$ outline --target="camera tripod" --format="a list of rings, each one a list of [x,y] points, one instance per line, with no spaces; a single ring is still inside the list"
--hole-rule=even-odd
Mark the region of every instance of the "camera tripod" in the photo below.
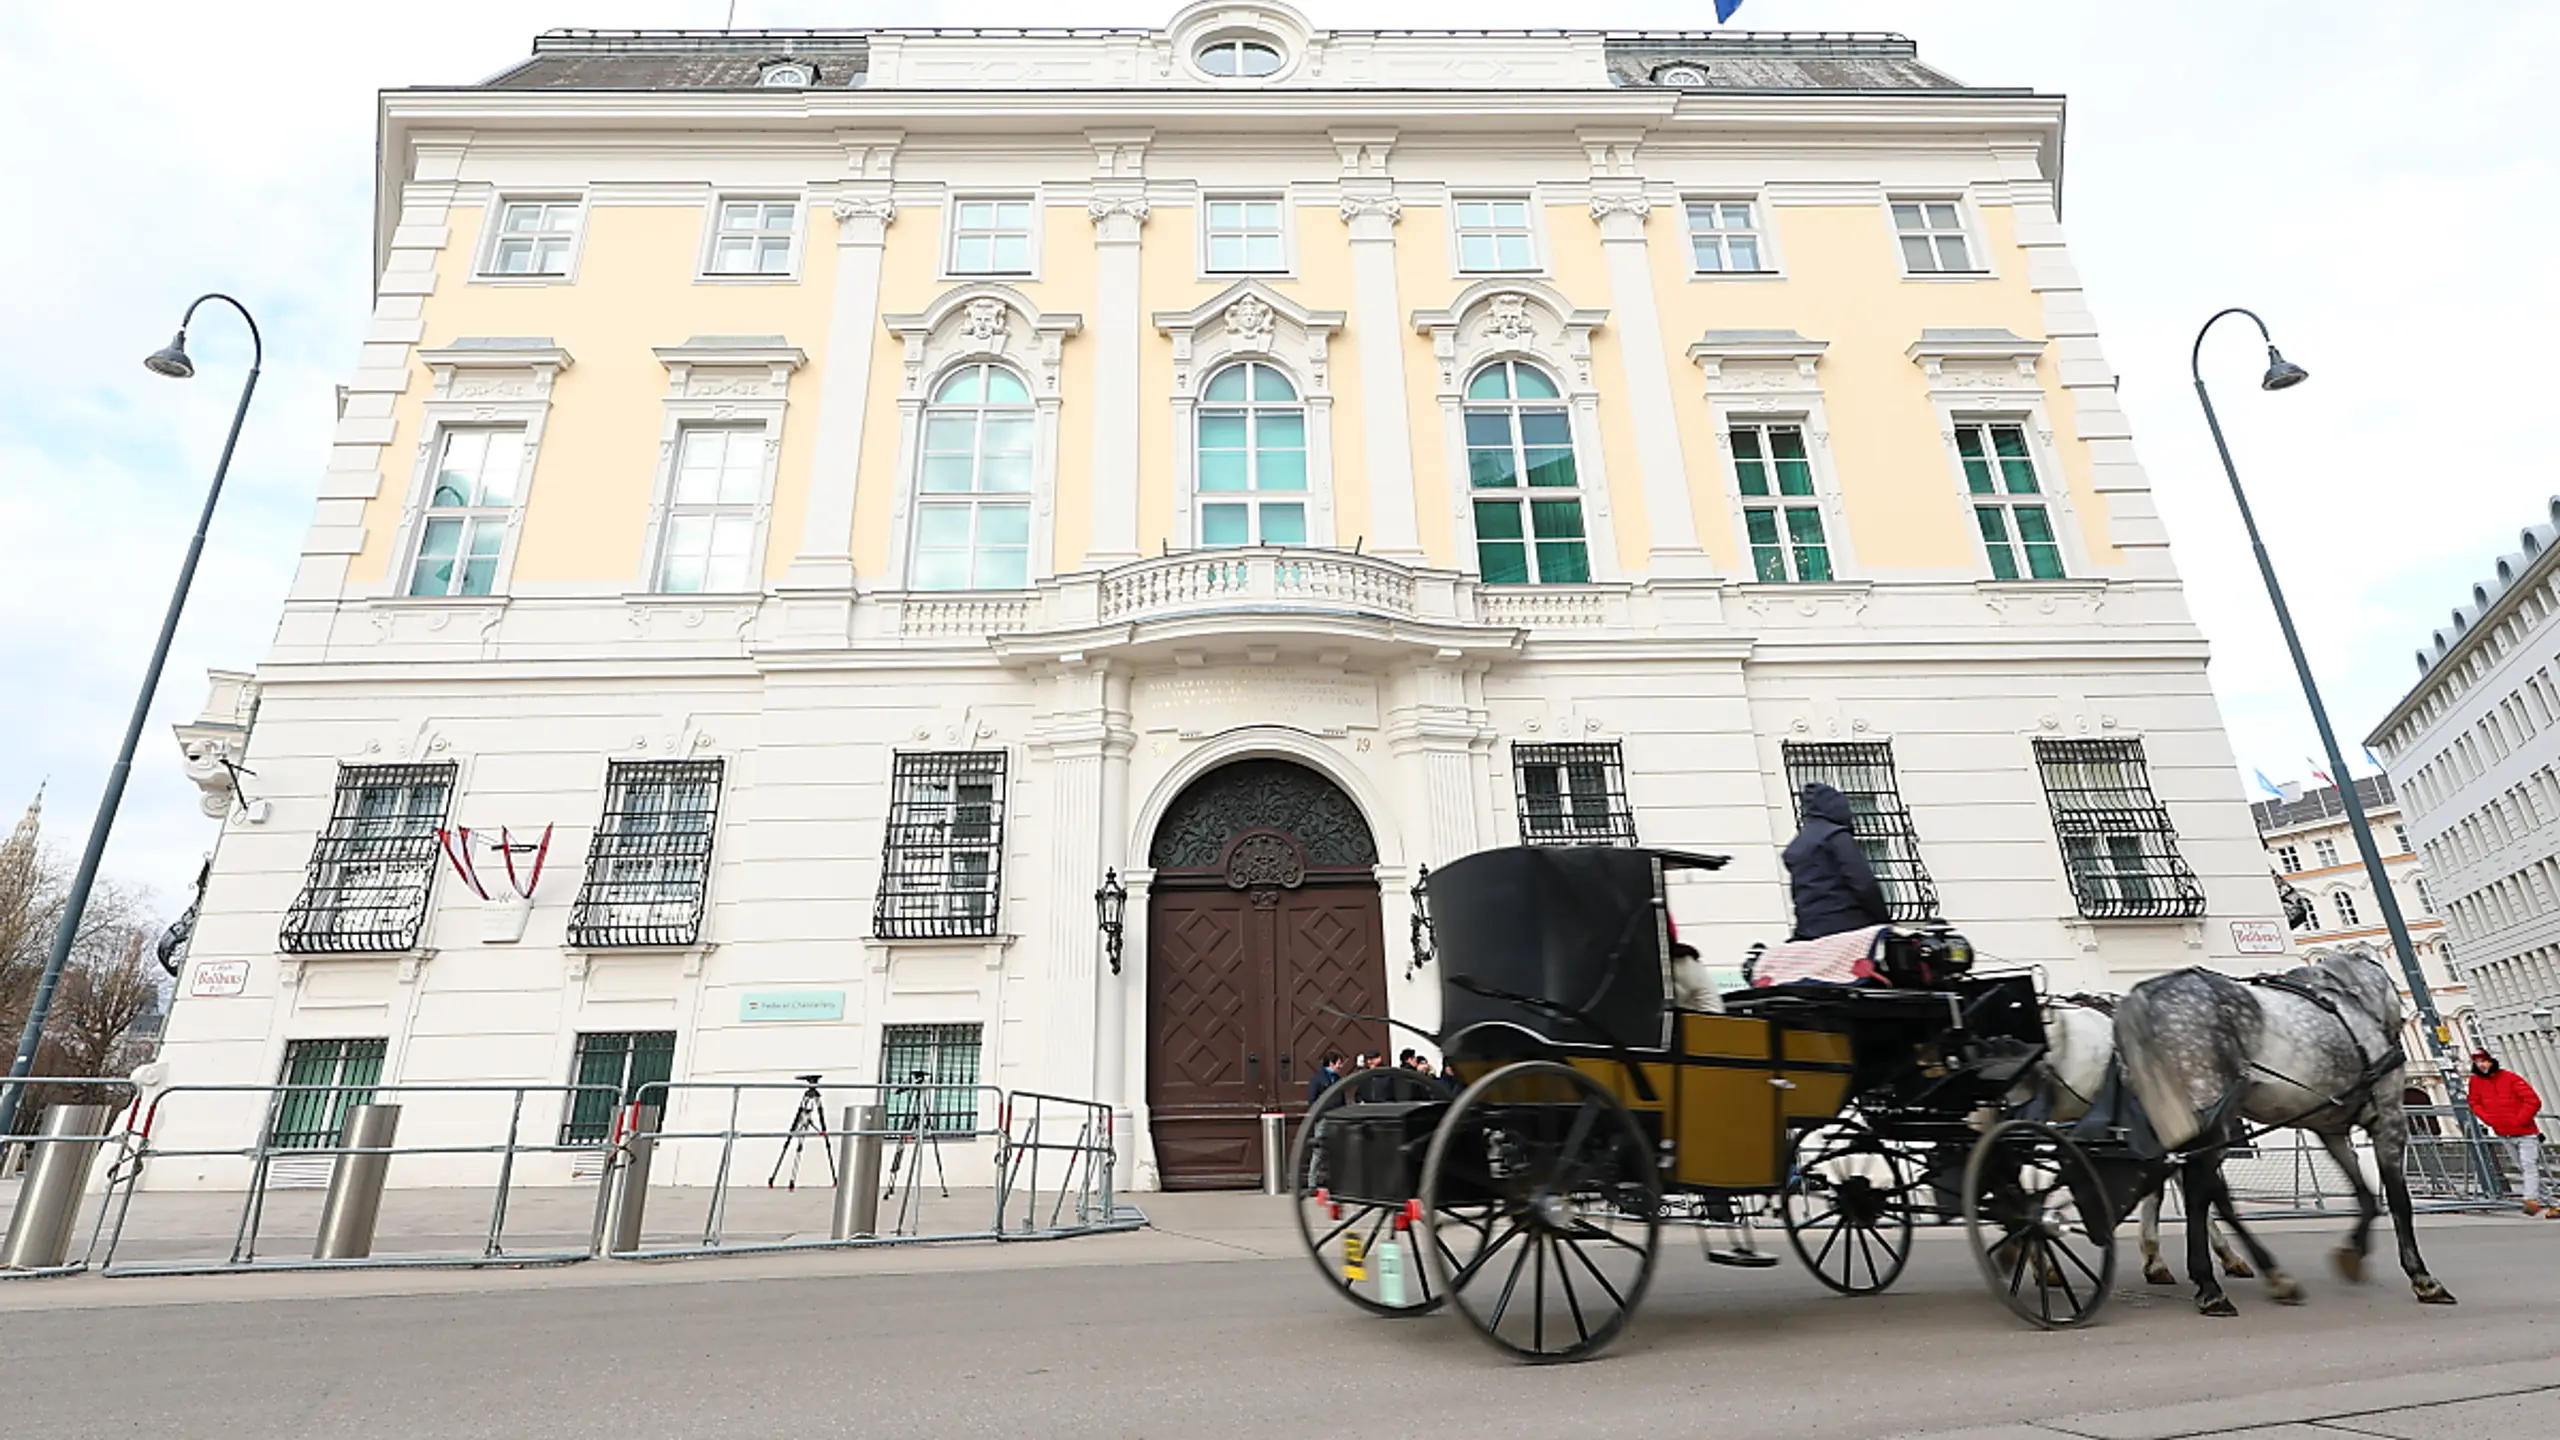
[[[914,1219],[925,1154],[930,1153],[941,1199],[951,1197],[942,1158],[940,1132],[932,1129],[926,1071],[915,1070],[897,1092],[911,1108],[903,1124],[897,1128],[888,1167],[888,1182],[881,1198],[899,1200],[895,1233],[908,1233],[908,1224]],[[905,1170],[905,1196],[899,1196],[901,1167],[911,1159],[914,1163]]]
[[[839,1182],[837,1164],[825,1124],[823,1095],[819,1085],[822,1075],[807,1074],[794,1077],[803,1084],[804,1088],[773,1168],[768,1177],[767,1188],[771,1190],[782,1176],[787,1162],[790,1171],[787,1192],[794,1193],[805,1147],[814,1135],[827,1162],[831,1187]]]

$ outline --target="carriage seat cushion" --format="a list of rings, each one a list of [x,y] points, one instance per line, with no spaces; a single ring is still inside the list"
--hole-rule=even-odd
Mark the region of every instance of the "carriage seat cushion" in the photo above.
[[[1809,940],[1785,942],[1768,947],[1759,958],[1751,980],[1755,987],[1805,982],[1834,984],[1887,983],[1877,959],[1886,925],[1878,925]]]

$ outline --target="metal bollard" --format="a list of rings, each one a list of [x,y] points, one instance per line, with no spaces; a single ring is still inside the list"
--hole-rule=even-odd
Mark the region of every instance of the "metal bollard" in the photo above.
[[[386,1154],[342,1154],[336,1157],[322,1212],[313,1257],[324,1261],[370,1257],[390,1156]],[[381,1150],[393,1145],[402,1106],[395,1104],[367,1104],[348,1107],[339,1142],[344,1149]]]
[[[80,1202],[99,1144],[78,1142],[73,1138],[104,1136],[114,1108],[102,1105],[53,1105],[45,1111],[0,1257],[0,1269],[33,1270],[60,1268],[66,1261]]]
[[[1278,1112],[1266,1112],[1260,1115],[1264,1161],[1264,1175],[1263,1194],[1270,1195],[1289,1193],[1283,1177],[1286,1165],[1284,1150],[1286,1116]]]
[[[877,1219],[881,1195],[880,1176],[886,1118],[885,1106],[845,1107],[840,1139],[837,1172],[839,1179],[831,1235],[836,1241],[877,1234]]]
[[[646,1203],[655,1139],[656,1120],[642,1121],[641,1133],[632,1134],[623,1141],[627,1159],[615,1173],[612,1217],[609,1225],[607,1254],[628,1254],[641,1249]]]

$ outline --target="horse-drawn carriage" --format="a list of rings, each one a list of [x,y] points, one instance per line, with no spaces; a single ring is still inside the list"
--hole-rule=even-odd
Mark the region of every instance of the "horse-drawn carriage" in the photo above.
[[[1929,989],[1783,985],[1727,997],[1721,1014],[1675,1006],[1663,882],[1666,871],[1719,868],[1722,857],[1633,849],[1521,848],[1480,852],[1434,872],[1429,882],[1444,986],[1440,1045],[1465,1084],[1457,1090],[1413,1071],[1348,1075],[1313,1103],[1290,1162],[1301,1235],[1328,1283],[1356,1304],[1384,1314],[1419,1314],[1449,1304],[1494,1345],[1535,1361],[1584,1357],[1611,1342],[1644,1298],[1669,1224],[1716,1225],[1741,1205],[1777,1204],[1791,1247],[1823,1284],[1849,1295],[1881,1292],[1902,1273],[1919,1217],[1961,1218],[1990,1288],[2019,1316],[2048,1329],[2086,1322],[2113,1288],[2115,1224],[2166,1171],[2113,1141],[2086,1146],[2058,1128],[2007,1114],[2004,1099],[2045,1052],[2040,1000],[2031,976],[1972,976],[1963,939],[1944,927],[1893,933],[1905,976],[1927,977]]]

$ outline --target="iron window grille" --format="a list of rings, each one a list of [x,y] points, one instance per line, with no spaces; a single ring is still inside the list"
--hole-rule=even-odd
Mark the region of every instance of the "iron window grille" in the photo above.
[[[1941,903],[1920,853],[1913,817],[1900,795],[1891,746],[1888,742],[1788,742],[1781,745],[1798,824],[1803,822],[1802,791],[1806,784],[1820,782],[1839,790],[1850,803],[1854,835],[1885,890],[1890,918],[1907,923],[1938,918]]]
[[[1002,751],[900,753],[895,756],[880,889],[875,910],[874,934],[883,938],[953,938],[990,936],[996,933],[1001,864],[1006,758]]]
[[[1621,746],[1613,743],[1515,744],[1513,750],[1522,842],[1526,844],[1571,845],[1635,845],[1638,837],[1626,785]]]
[[[663,1088],[642,1095],[643,1087],[671,1080],[675,1032],[593,1032],[578,1035],[572,1068],[572,1083],[580,1088],[572,1090],[559,1144],[573,1146],[601,1146],[610,1139],[616,1112],[623,1106],[645,1100],[663,1108],[667,1099]]]
[[[609,767],[604,808],[589,854],[585,876],[570,917],[567,936],[570,945],[595,948],[692,945],[700,936],[723,771],[723,761],[615,762]]]
[[[417,945],[425,918],[438,847],[437,832],[445,823],[456,771],[453,763],[340,766],[331,819],[314,846],[306,883],[284,916],[279,947],[292,954],[380,953],[410,950]]]
[[[2141,743],[2136,740],[2037,740],[2034,749],[2079,914],[2092,919],[2184,918],[2203,915],[2206,901],[2199,881],[2179,851],[2171,816],[2151,788]]]
[[[893,1132],[914,1132],[920,1126],[926,1134],[967,1134],[979,1128],[979,1102],[976,1087],[980,1070],[982,1031],[977,1023],[886,1025],[883,1030],[880,1076],[887,1095],[888,1124]]]
[[[281,1091],[268,1144],[275,1149],[315,1149],[337,1146],[347,1111],[352,1106],[372,1103],[374,1085],[379,1082],[387,1050],[387,1038],[298,1039],[287,1044],[279,1083],[295,1088]]]

